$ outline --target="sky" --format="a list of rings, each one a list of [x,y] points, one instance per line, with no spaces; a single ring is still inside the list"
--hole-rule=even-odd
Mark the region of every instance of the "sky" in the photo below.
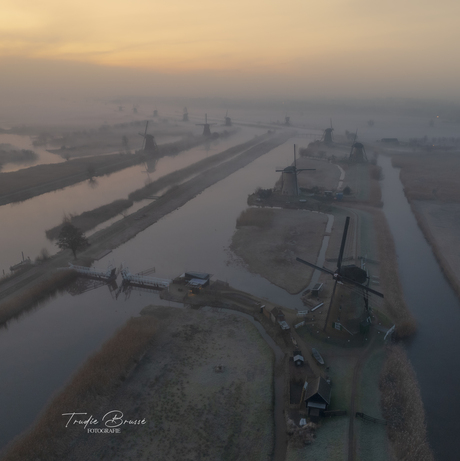
[[[460,62],[458,58],[460,3],[456,0],[390,0],[377,2],[370,0],[231,0],[172,0],[160,2],[156,0],[69,1],[65,0],[0,0],[0,92],[12,94],[84,92],[108,95],[125,94],[242,97],[411,97],[459,99]]]

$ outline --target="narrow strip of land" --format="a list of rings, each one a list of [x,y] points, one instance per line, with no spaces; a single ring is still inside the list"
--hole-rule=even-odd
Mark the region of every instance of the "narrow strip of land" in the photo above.
[[[89,239],[91,246],[79,257],[90,263],[105,251],[113,249],[134,237],[140,232],[156,222],[162,217],[179,208],[204,190],[235,172],[288,140],[293,134],[285,132],[277,136],[270,137],[250,148],[241,150],[241,154],[231,159],[205,171],[201,174],[171,189],[158,200],[93,235]],[[71,254],[70,250],[59,253],[49,261],[3,283],[0,287],[0,300],[8,297],[17,295],[18,291],[49,276],[50,272],[56,268],[64,266],[71,260]],[[0,323],[5,323],[8,319],[2,315],[0,304]]]

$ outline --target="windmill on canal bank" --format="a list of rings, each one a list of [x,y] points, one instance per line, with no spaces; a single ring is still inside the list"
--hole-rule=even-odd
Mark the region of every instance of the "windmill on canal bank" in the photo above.
[[[296,146],[294,143],[294,164],[284,168],[277,168],[276,172],[282,172],[282,184],[281,189],[282,195],[289,195],[298,196],[299,194],[298,180],[297,176],[299,172],[306,171],[314,171],[317,169],[303,168],[297,168],[296,153]]]
[[[337,269],[334,271],[321,267],[297,257],[296,260],[315,269],[331,275],[335,281],[324,329],[330,326],[328,322],[331,315],[334,321],[334,328],[340,330],[343,326],[346,331],[350,333],[349,329],[364,331],[369,327],[370,322],[369,299],[369,294],[373,294],[381,298],[385,296],[381,293],[368,287],[370,279],[366,270],[353,264],[343,265],[345,247],[350,221],[350,217],[346,217],[339,254],[337,261]],[[348,293],[347,297],[343,292],[340,296],[340,299],[336,300],[334,298],[336,294],[337,284],[348,286],[348,288],[358,288],[364,302],[364,312],[359,312],[359,308],[356,297],[351,296],[356,293]],[[347,298],[353,299],[353,303],[346,303]],[[350,304],[352,308],[345,305]]]
[[[207,118],[207,114],[205,114],[205,123],[201,123],[195,125],[199,126],[203,126],[204,127],[203,132],[203,136],[210,137],[212,134],[210,128],[211,125],[214,125],[214,123],[208,123]]]
[[[323,135],[323,139],[322,139],[325,144],[332,144],[333,142],[333,136],[332,134],[334,130],[332,124],[332,118],[330,121],[330,128],[326,128],[324,131]]]
[[[148,127],[149,121],[147,121],[144,133],[137,133],[144,138],[142,147],[141,151],[152,154],[156,152],[158,148],[154,136],[150,134],[147,134]]]

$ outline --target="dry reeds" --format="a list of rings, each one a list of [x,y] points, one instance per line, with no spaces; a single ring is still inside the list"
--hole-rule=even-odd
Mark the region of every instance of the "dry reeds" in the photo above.
[[[398,460],[432,461],[433,457],[426,438],[426,429],[424,409],[419,388],[414,371],[402,347],[397,345],[389,348],[388,355],[382,370],[380,380],[381,399],[383,415],[388,422],[388,434]]]
[[[271,227],[274,217],[274,211],[269,209],[261,208],[250,208],[242,211],[237,219],[236,224],[236,228],[247,226],[253,226],[258,227],[262,229],[266,229]]]
[[[77,272],[70,270],[63,270],[53,274],[52,276],[32,286],[22,294],[15,297],[0,304],[0,325],[5,323],[9,320],[19,315],[24,311],[33,307],[47,298],[52,296],[59,290],[63,288],[77,277]]]
[[[67,417],[62,417],[63,413],[79,412],[93,414],[100,406],[101,402],[110,398],[138,361],[149,345],[156,330],[156,320],[150,316],[143,316],[130,319],[113,337],[106,342],[98,352],[88,359],[65,388],[53,399],[48,407],[30,431],[15,441],[4,456],[3,461],[30,461],[39,459],[48,461],[61,460],[66,449],[76,437],[81,433],[82,427],[66,427]]]
[[[63,219],[68,222],[69,222],[74,226],[79,228],[82,232],[86,232],[94,228],[98,225],[116,216],[133,205],[133,201],[126,199],[119,199],[108,204],[83,213],[79,215],[71,215]],[[45,231],[46,236],[49,240],[53,240],[57,239],[63,226],[64,223]]]

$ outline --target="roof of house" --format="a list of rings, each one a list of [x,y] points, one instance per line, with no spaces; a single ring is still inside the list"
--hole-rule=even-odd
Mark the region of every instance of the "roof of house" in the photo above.
[[[317,395],[328,404],[330,403],[331,392],[331,388],[329,384],[321,377],[317,377],[308,381],[308,385],[305,400],[308,400],[316,395]]]

